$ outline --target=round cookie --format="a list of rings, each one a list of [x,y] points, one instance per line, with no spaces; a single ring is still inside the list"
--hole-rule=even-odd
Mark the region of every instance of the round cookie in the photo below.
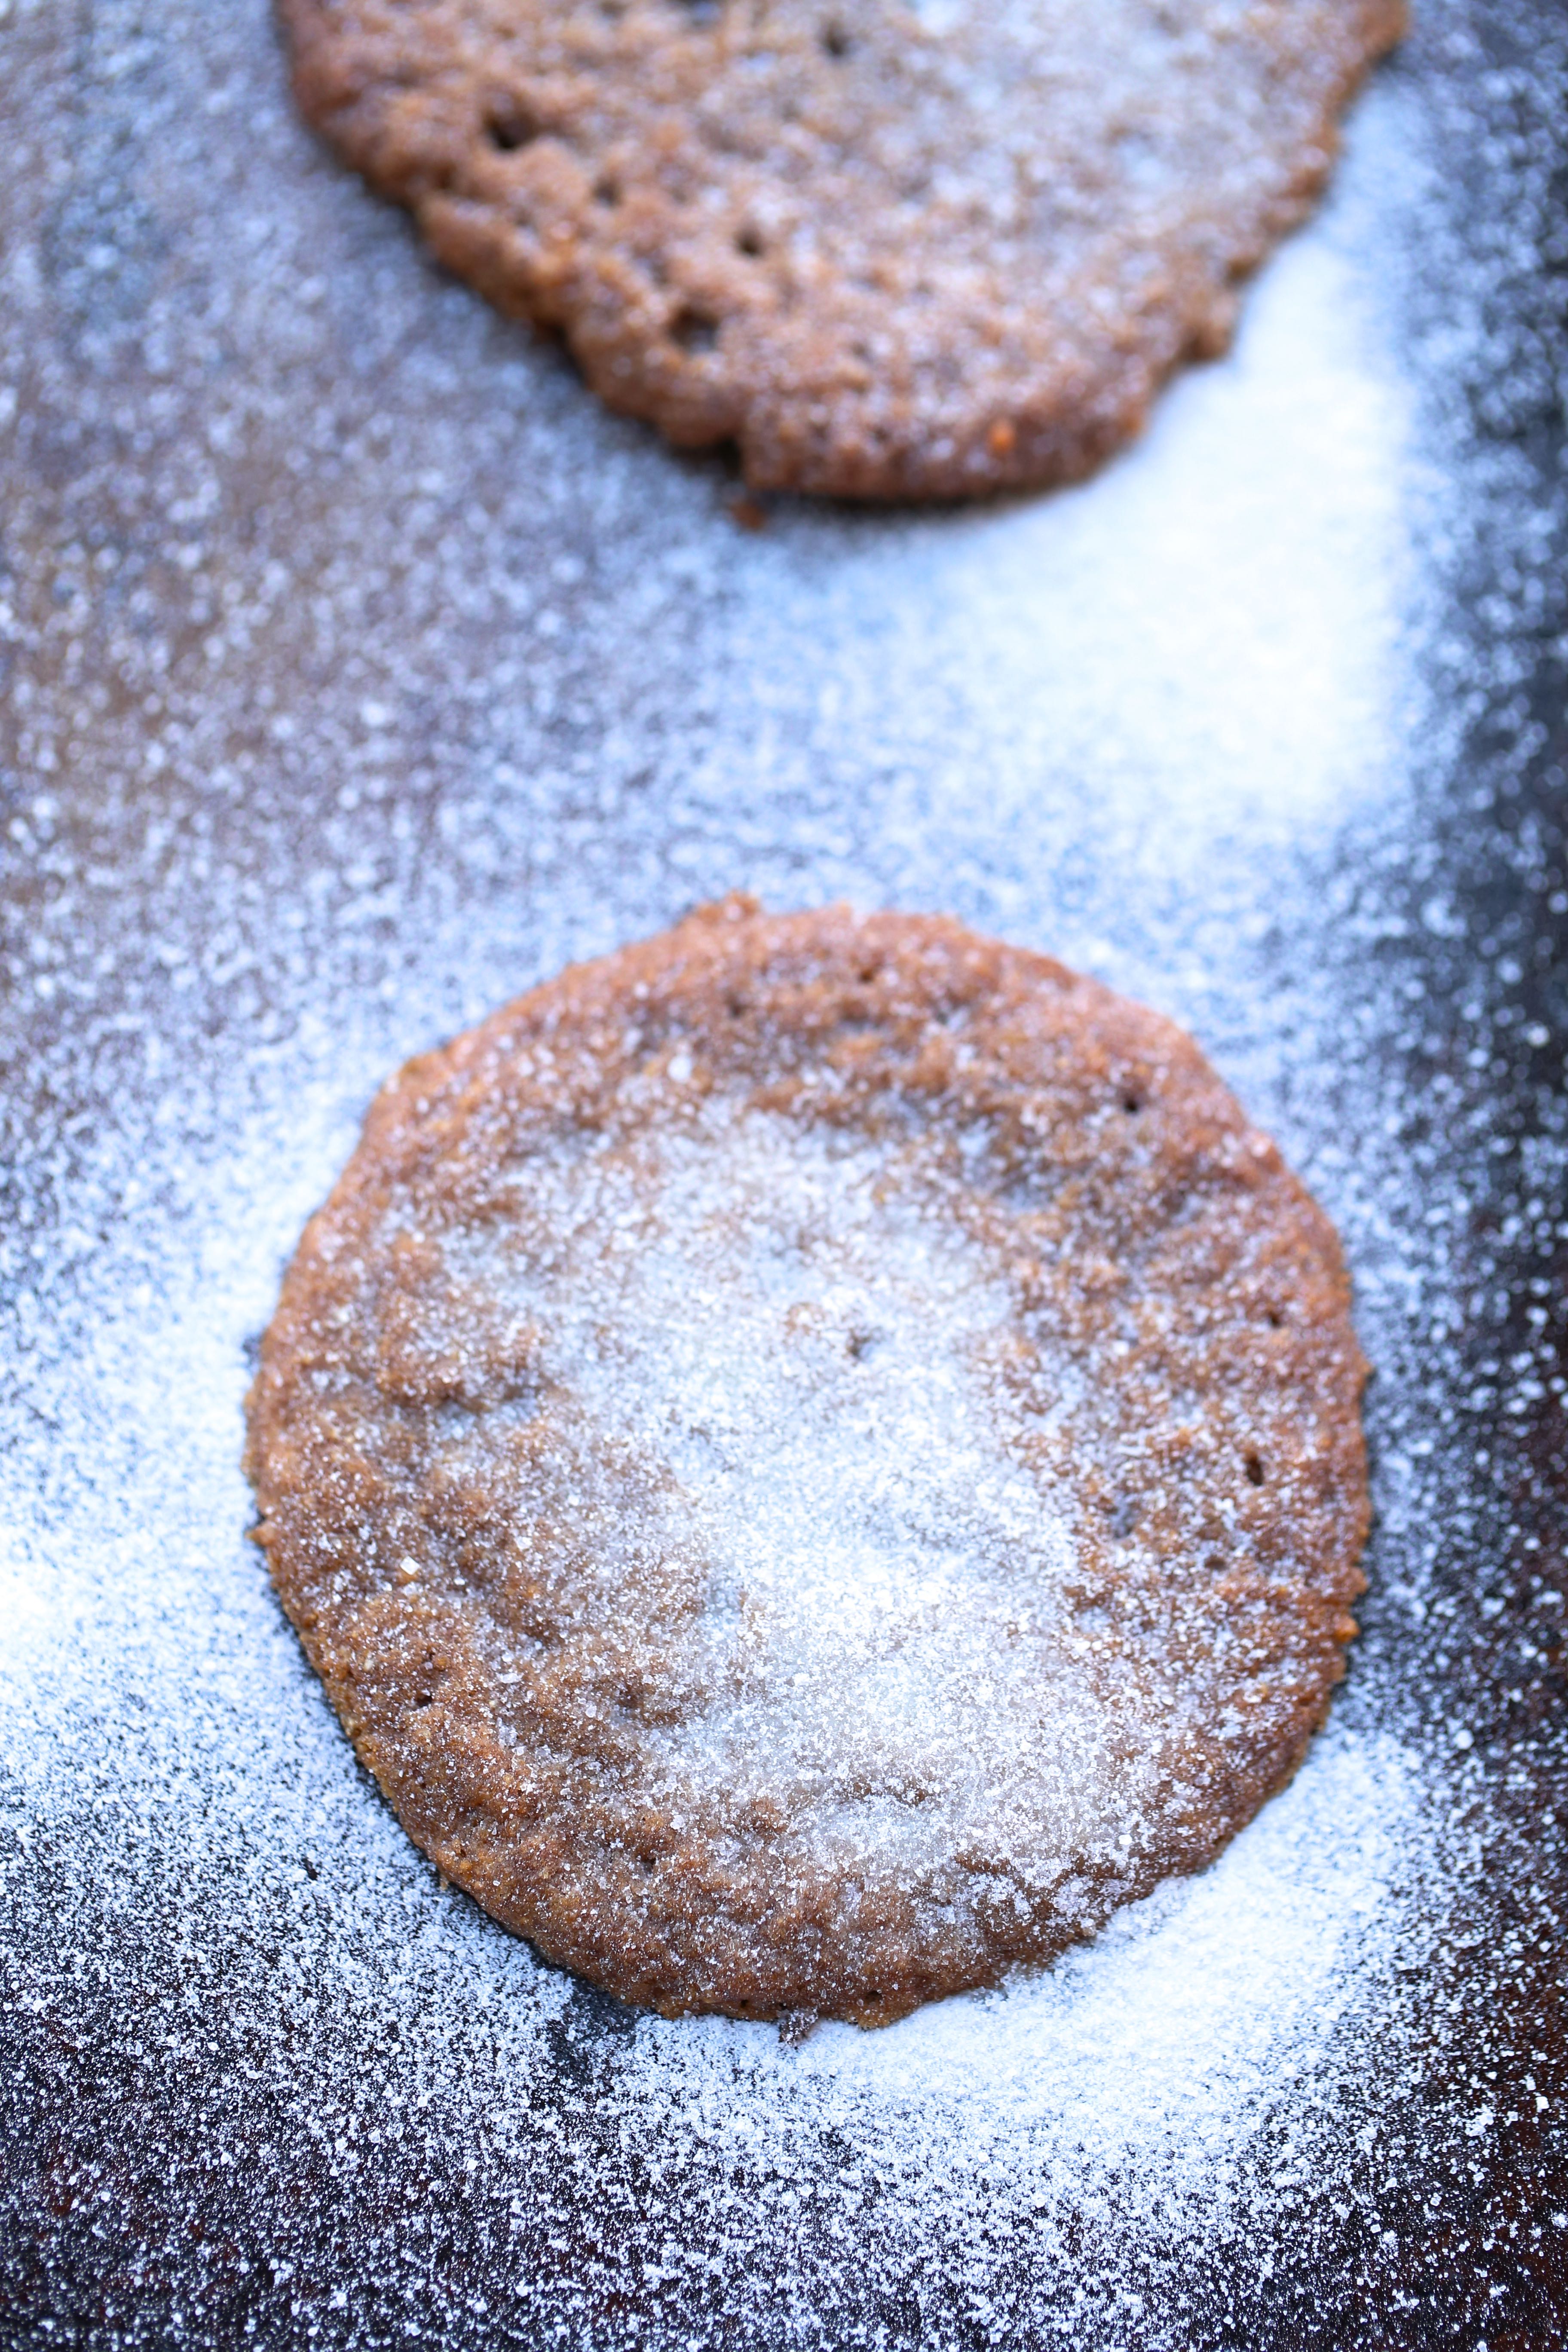
[[[1090,1936],[1117,1906],[1208,1861],[1296,1767],[1341,1675],[1368,1513],[1358,1398],[1364,1373],[1332,1229],[1182,1031],[1053,962],[934,919],[830,909],[774,919],[733,898],[652,940],[564,972],[393,1079],[289,1269],[250,1398],[247,1462],[276,1585],[356,1748],[418,1845],[498,1918],[618,1997],[662,2011],[884,2021]]]
[[[1004,9],[971,0],[280,0],[301,108],[375,187],[410,206],[437,255],[503,309],[562,331],[593,389],[686,447],[733,440],[752,486],[878,499],[944,498],[1079,478],[1140,429],[1154,390],[1183,358],[1222,351],[1231,333],[1238,283],[1310,206],[1330,168],[1340,113],[1367,67],[1403,30],[1405,0],[1023,0]]]

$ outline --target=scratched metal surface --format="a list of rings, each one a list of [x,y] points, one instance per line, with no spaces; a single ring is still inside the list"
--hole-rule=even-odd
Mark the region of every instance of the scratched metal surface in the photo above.
[[[722,462],[680,460],[591,404],[557,352],[492,319],[293,123],[262,7],[0,0],[0,2315],[15,2343],[991,2344],[1545,2347],[1568,2310],[1563,1665],[1568,1166],[1563,537],[1565,19],[1562,10],[1436,1],[1358,112],[1331,206],[1263,275],[1235,356],[1173,391],[1143,446],[1081,491],[974,513],[864,515],[782,505],[744,530]],[[831,897],[939,908],[1060,954],[1187,1021],[1339,1220],[1357,1279],[1378,1509],[1362,1642],[1322,1750],[1209,1885],[1064,1974],[862,2052],[840,2029],[784,2053],[752,2033],[640,2022],[534,1961],[425,1870],[355,1769],[246,1547],[238,1402],[283,1257],[387,1067],[534,979],[739,885],[780,906]],[[1207,1903],[1219,1956],[1210,2011],[1173,2023],[1149,1986],[1196,2007],[1192,1923]],[[1115,1986],[1116,2053],[1067,2032]],[[1331,1947],[1298,1984],[1296,1952],[1326,1920]]]

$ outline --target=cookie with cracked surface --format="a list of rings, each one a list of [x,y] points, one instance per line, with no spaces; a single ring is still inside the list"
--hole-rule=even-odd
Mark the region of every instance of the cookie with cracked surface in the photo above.
[[[935,919],[835,909],[771,918],[739,898],[540,987],[392,1079],[289,1271],[249,1402],[248,1465],[276,1586],[357,1748],[419,1846],[502,1922],[621,1999],[663,2011],[879,2021],[1058,1953],[1168,1874],[1204,1865],[1296,1767],[1340,1677],[1367,1519],[1357,1351],[1339,1247],[1326,1220],[1181,1030],[1051,961]]]
[[[653,421],[678,446],[736,442],[751,486],[875,499],[950,498],[1079,478],[1139,430],[1157,386],[1184,357],[1217,353],[1230,338],[1239,281],[1310,207],[1329,172],[1341,112],[1368,66],[1403,30],[1404,0],[1021,0],[1003,9],[963,0],[281,0],[301,109],[376,188],[410,206],[435,253],[503,309],[562,331],[589,383],[615,409]]]

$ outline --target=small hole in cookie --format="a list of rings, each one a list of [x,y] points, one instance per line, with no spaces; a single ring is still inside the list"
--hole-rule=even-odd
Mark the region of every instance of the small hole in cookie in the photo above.
[[[838,22],[830,22],[821,32],[820,42],[825,54],[836,59],[842,59],[851,53],[854,44],[848,32]]]
[[[1121,1107],[1124,1112],[1130,1116],[1138,1114],[1142,1107],[1142,1099],[1134,1094],[1129,1093],[1123,1096]]]
[[[605,208],[614,208],[619,205],[623,200],[623,192],[618,183],[613,177],[605,176],[599,180],[593,191],[595,201]]]
[[[711,314],[697,307],[688,306],[676,315],[669,331],[671,339],[680,350],[693,356],[702,356],[716,350],[719,337],[720,321]]]
[[[517,99],[504,96],[492,100],[485,113],[483,128],[487,141],[498,152],[509,153],[518,152],[540,135],[541,126]]]
[[[875,1336],[868,1331],[856,1330],[850,1333],[847,1341],[847,1351],[851,1359],[857,1361],[863,1360],[873,1348]]]
[[[1131,1534],[1141,1516],[1141,1505],[1134,1496],[1119,1496],[1113,1504],[1110,1516],[1112,1535],[1123,1539]]]
[[[1266,1318],[1268,1324],[1270,1328],[1277,1329],[1283,1328],[1284,1318],[1279,1311],[1271,1307],[1267,1310]]]
[[[658,1868],[658,1856],[652,1850],[645,1850],[638,1854],[637,1859],[639,1866],[645,1874],[652,1874]]]
[[[1254,1451],[1250,1451],[1244,1456],[1244,1467],[1247,1480],[1255,1486],[1261,1486],[1265,1482],[1265,1470],[1259,1455]]]
[[[753,258],[760,257],[765,250],[765,242],[761,234],[754,226],[748,226],[739,232],[735,240],[736,248],[742,255]]]

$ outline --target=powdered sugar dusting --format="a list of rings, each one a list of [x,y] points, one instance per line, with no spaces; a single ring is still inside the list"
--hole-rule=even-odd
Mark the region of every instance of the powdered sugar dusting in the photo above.
[[[1553,641],[1563,535],[1551,283],[1564,56],[1544,11],[1431,3],[1411,52],[1359,111],[1331,208],[1263,277],[1235,359],[1182,383],[1130,461],[1067,499],[952,519],[778,511],[756,537],[730,521],[731,482],[602,415],[560,364],[426,273],[403,227],[326,165],[291,121],[263,9],[13,5],[5,20],[0,439],[8,492],[0,590],[6,973],[0,1483],[5,2275],[23,2327],[110,2343],[341,2342],[1169,2346],[1550,2342],[1563,2309],[1561,1670],[1562,1002],[1552,958],[1567,903]],[[740,883],[784,906],[830,898],[941,908],[1072,961],[1187,1022],[1346,1234],[1373,1384],[1373,1578],[1350,1678],[1301,1773],[1204,1877],[1163,1890],[1049,1973],[861,2035],[616,2018],[435,1881],[358,1770],[241,1534],[244,1352],[385,1070],[528,983]]]
[[[1012,1301],[994,1267],[939,1216],[889,1198],[885,1154],[838,1148],[775,1118],[718,1107],[661,1154],[651,1209],[637,1216],[639,1169],[620,1166],[564,1205],[547,1179],[531,1183],[531,1209],[547,1231],[565,1230],[572,1258],[562,1282],[520,1291],[548,1333],[541,1377],[571,1385],[598,1428],[646,1447],[676,1474],[693,1547],[723,1580],[706,1594],[707,1613],[734,1628],[734,1664],[747,1692],[742,1720],[720,1737],[755,1755],[762,1786],[772,1750],[795,1763],[845,1749],[897,1783],[905,1779],[895,1727],[932,1736],[982,1668],[976,1656],[940,1653],[955,1596],[990,1590],[982,1612],[1000,1659],[1022,1585],[1047,1605],[1071,1559],[1065,1528],[1007,1453],[983,1349],[1004,1336]],[[973,1719],[944,1742],[946,1768],[973,1778],[977,1761]],[[598,1242],[605,1229],[617,1233],[616,1264],[605,1267]],[[594,1253],[587,1306],[579,1245]]]
[[[623,1505],[598,1515],[603,1609],[617,1622],[650,1541],[692,1578],[691,1605],[659,1668],[673,1727],[647,1737],[637,1780],[677,1819],[714,1801],[766,1802],[807,1857],[862,1874],[950,1873],[955,1849],[1005,1854],[1012,1880],[977,1882],[986,1898],[1073,1908],[1072,1863],[1087,1852],[1124,1869],[1150,1771],[1124,1693],[1094,1691],[1067,1587],[1074,1559],[1067,1502],[1030,1470],[1025,1413],[987,1360],[1006,1344],[1016,1304],[997,1260],[964,1235],[942,1188],[897,1153],[718,1097],[696,1118],[589,1151],[533,1155],[519,1168],[515,1215],[449,1258],[542,1335],[531,1370],[552,1416],[573,1435],[573,1488],[598,1454]],[[550,1481],[520,1501],[567,1519]]]
[[[1022,1976],[1003,1993],[970,1995],[928,2008],[872,2037],[840,2025],[820,2027],[797,2063],[841,2111],[913,2115],[970,2160],[1003,2141],[1039,2183],[1070,2165],[1077,2190],[1092,2195],[1129,2165],[1158,2168],[1172,2193],[1225,2204],[1237,2159],[1277,2105],[1281,2047],[1300,2064],[1323,2062],[1352,1998],[1350,1969],[1369,1959],[1389,1932],[1390,1895],[1423,1808],[1414,1759],[1394,1742],[1349,1739],[1331,1729],[1308,1772],[1200,1879],[1172,1883],[1048,1972]],[[673,2037],[657,2027],[661,2057]]]

